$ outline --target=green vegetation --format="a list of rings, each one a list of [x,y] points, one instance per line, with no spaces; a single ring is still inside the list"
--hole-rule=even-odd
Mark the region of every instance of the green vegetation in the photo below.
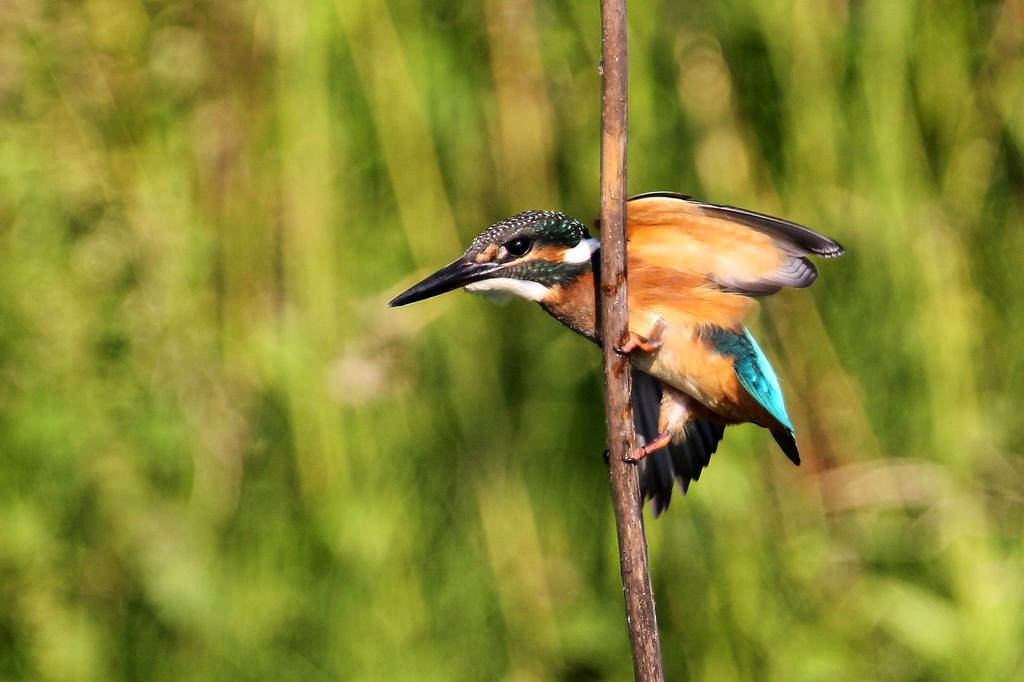
[[[630,672],[605,467],[598,352],[526,303],[500,308],[461,293],[396,311],[384,307],[390,296],[456,255],[483,226],[524,208],[559,208],[587,220],[598,212],[599,22],[596,2],[363,0],[306,3],[12,0],[0,4],[0,679],[329,680],[628,679]],[[789,217],[843,241],[849,255],[824,265],[816,287],[771,298],[753,324],[781,375],[806,462],[793,469],[763,431],[732,428],[703,479],[648,528],[667,671],[672,680],[1004,680],[1024,678],[1024,419],[1024,17],[1019,3],[945,0],[718,0],[712,3],[662,1],[631,4],[631,190],[671,189]]]

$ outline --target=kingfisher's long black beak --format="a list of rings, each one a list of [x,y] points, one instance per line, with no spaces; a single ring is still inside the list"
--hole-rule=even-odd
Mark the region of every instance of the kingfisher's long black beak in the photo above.
[[[478,263],[461,257],[397,296],[389,302],[389,306],[396,307],[426,299],[487,278],[503,266],[495,263]]]

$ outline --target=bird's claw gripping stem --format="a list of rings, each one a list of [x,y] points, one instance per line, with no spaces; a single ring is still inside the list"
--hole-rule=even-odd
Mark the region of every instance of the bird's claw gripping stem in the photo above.
[[[631,454],[624,457],[625,461],[631,463],[637,463],[655,451],[669,444],[671,440],[671,434],[667,431],[660,434],[651,442],[639,447],[635,448]]]
[[[666,327],[666,323],[663,319],[659,318],[652,326],[650,331],[646,337],[640,335],[630,330],[625,344],[615,348],[616,352],[626,355],[636,349],[650,353],[660,348],[662,344],[661,337]]]

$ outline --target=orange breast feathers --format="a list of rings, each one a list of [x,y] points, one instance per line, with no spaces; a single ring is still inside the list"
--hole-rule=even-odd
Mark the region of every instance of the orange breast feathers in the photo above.
[[[652,353],[640,352],[633,353],[632,360],[635,367],[693,398],[721,418],[722,423],[751,420],[744,402],[745,394],[737,378],[732,358],[715,352],[694,326],[669,322],[661,334],[661,347]]]

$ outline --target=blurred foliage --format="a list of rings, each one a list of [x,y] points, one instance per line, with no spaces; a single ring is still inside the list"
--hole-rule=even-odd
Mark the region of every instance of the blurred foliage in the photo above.
[[[0,679],[310,679],[628,679],[630,671],[605,470],[598,353],[527,303],[498,308],[459,293],[398,311],[385,308],[389,296],[453,257],[483,226],[520,209],[557,207],[589,220],[597,211],[599,107],[597,3],[578,0],[219,2],[208,0],[6,0],[0,17]],[[824,264],[815,288],[773,297],[754,324],[782,375],[806,460],[792,469],[761,430],[732,428],[704,478],[648,529],[667,671],[672,680],[1004,680],[1024,678],[1024,419],[1024,229],[1024,5],[1018,0],[721,0],[711,3],[659,1],[631,5],[630,189],[671,189],[785,216],[823,230],[848,246],[848,257]]]

